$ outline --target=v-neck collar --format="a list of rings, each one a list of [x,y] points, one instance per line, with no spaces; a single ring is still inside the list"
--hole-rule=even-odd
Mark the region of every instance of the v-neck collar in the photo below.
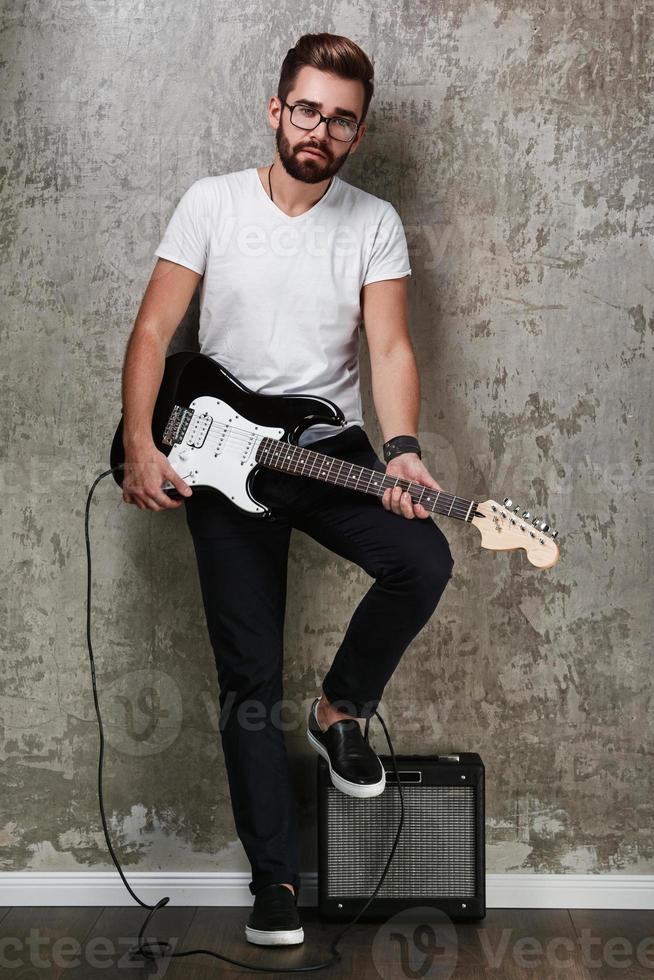
[[[338,175],[334,175],[326,192],[311,208],[301,214],[295,216],[291,216],[287,214],[272,201],[265,189],[260,178],[257,167],[253,167],[252,172],[260,193],[269,207],[272,208],[279,217],[286,220],[291,223],[297,223],[307,218],[315,213],[333,194],[336,183],[339,179]]]

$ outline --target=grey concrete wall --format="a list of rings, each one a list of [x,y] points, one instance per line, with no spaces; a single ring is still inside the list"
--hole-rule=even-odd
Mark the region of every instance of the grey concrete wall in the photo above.
[[[380,705],[398,751],[478,750],[486,763],[488,871],[651,873],[654,869],[650,524],[653,485],[650,400],[653,317],[652,141],[646,92],[651,81],[653,16],[647,0],[517,2],[262,4],[193,0],[188,4],[69,0],[50,5],[18,0],[3,11],[2,194],[3,496],[0,868],[54,870],[110,868],[96,801],[97,732],[85,638],[85,499],[90,483],[108,464],[108,448],[119,417],[122,357],[164,226],[183,191],[196,177],[269,163],[275,144],[264,115],[285,52],[302,32],[324,30],[350,35],[374,58],[377,88],[361,150],[340,175],[394,203],[404,220],[412,256],[411,327],[422,376],[421,436],[429,469],[447,489],[481,500],[510,496],[560,530],[563,560],[549,572],[536,571],[519,552],[503,556],[480,549],[477,530],[440,519],[456,557],[455,575],[435,615],[408,650]],[[191,545],[182,512],[147,513],[125,505],[113,481],[101,482],[90,511],[94,564],[93,637],[107,741],[105,793],[112,832],[126,870],[249,870],[234,829],[216,719],[217,685]],[[314,754],[304,738],[305,711],[370,580],[364,573],[295,531],[291,548],[285,671],[289,744],[302,824],[303,870],[315,870]],[[381,450],[364,344],[363,379],[368,430]],[[386,752],[382,728],[372,722],[375,746]]]

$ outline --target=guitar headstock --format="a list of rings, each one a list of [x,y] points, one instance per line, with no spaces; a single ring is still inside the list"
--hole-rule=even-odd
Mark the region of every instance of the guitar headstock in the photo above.
[[[480,530],[482,547],[494,550],[514,550],[523,547],[531,564],[539,568],[550,568],[559,560],[559,549],[555,539],[559,536],[557,531],[551,531],[547,523],[541,518],[532,518],[528,510],[520,513],[520,507],[507,497],[502,506],[492,499],[475,505],[476,515],[471,522]]]

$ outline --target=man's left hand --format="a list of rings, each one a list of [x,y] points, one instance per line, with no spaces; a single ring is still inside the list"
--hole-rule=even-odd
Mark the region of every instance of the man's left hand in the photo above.
[[[386,467],[386,475],[392,477],[416,482],[437,490],[443,489],[440,485],[431,475],[417,453],[403,453],[390,460]],[[420,504],[414,503],[409,493],[401,487],[394,487],[385,489],[381,499],[384,507],[396,514],[411,519],[415,517],[426,518],[430,516],[431,512],[427,510]]]

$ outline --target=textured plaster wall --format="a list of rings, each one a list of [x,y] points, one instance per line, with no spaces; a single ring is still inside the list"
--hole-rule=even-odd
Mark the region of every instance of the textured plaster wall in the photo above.
[[[479,500],[509,496],[560,530],[563,560],[550,572],[535,571],[520,554],[482,552],[475,529],[439,518],[456,558],[455,575],[434,617],[410,646],[380,705],[398,751],[479,751],[487,766],[488,871],[653,873],[654,849],[650,531],[653,484],[650,399],[654,292],[652,132],[648,124],[654,18],[646,0],[404,3],[171,3],[14,0],[2,13],[2,249],[3,495],[0,869],[110,869],[95,797],[98,741],[85,639],[84,501],[93,478],[108,466],[108,448],[119,416],[121,360],[162,231],[179,197],[194,178],[271,162],[275,143],[264,114],[283,56],[301,32],[326,30],[352,36],[374,59],[378,86],[361,150],[341,175],[396,205],[405,222],[414,272],[409,284],[411,328],[422,377],[421,437],[428,467],[446,488]],[[191,541],[181,511],[153,513],[126,506],[112,480],[98,487],[90,513],[94,557],[93,639],[106,734],[106,806],[116,845],[127,870],[250,870],[233,825],[217,722],[217,678],[206,631]],[[296,531],[291,544],[285,666],[287,735],[302,823],[303,870],[315,870],[314,754],[304,739],[305,712],[370,581],[365,574]],[[380,451],[364,343],[362,363],[367,429]],[[193,309],[173,344],[193,342]],[[373,721],[375,746],[387,750],[381,727]]]

